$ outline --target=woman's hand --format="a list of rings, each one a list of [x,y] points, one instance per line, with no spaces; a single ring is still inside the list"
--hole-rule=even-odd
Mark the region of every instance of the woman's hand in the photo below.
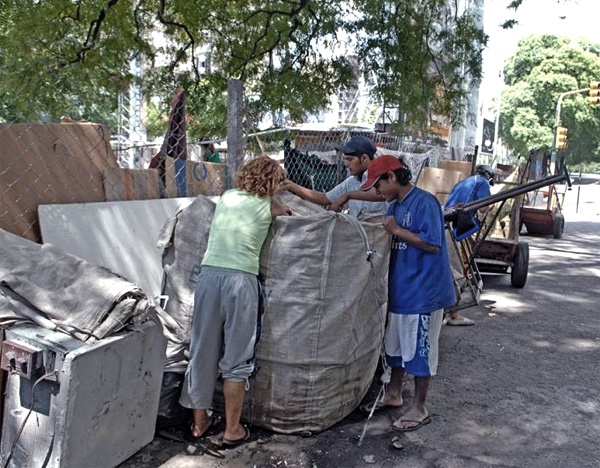
[[[272,218],[274,218],[278,216],[292,216],[292,212],[290,208],[278,201],[274,199],[271,199],[271,214]]]

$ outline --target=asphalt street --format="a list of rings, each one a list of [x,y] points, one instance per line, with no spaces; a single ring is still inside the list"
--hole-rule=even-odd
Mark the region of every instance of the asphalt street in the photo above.
[[[253,440],[244,446],[225,452],[222,459],[205,454],[197,447],[159,437],[124,463],[120,468],[161,467],[168,468],[240,466],[267,467],[520,467],[597,468],[600,464],[600,331],[599,308],[600,293],[600,177],[587,177],[565,194],[563,212],[566,222],[563,237],[521,235],[520,240],[530,244],[529,275],[524,289],[511,287],[509,275],[485,276],[480,304],[463,312],[477,323],[471,327],[445,327],[442,331],[440,369],[430,388],[428,406],[433,422],[414,432],[399,434],[391,430],[391,422],[403,413],[403,409],[378,411],[366,427],[365,415],[357,411],[333,427],[311,437],[279,435],[253,427]],[[404,393],[406,400],[412,396],[412,385],[406,384]],[[367,398],[373,398],[380,384],[375,381]]]

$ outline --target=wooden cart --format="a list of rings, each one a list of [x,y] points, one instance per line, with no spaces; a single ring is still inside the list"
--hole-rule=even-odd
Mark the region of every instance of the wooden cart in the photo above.
[[[486,218],[481,230],[475,235],[469,239],[470,247],[469,257],[466,263],[476,266],[479,272],[487,274],[511,274],[511,285],[520,289],[525,286],[528,274],[529,254],[529,244],[519,240],[519,233],[521,225],[522,195],[540,188],[552,185],[568,179],[569,174],[565,173],[524,184],[518,184],[514,187],[482,199],[466,204],[461,207],[448,210],[445,214],[445,221],[450,222],[455,221],[459,212],[468,213],[473,213],[482,208],[492,205],[496,205],[495,209]],[[492,234],[501,213],[507,213],[504,209],[506,201],[513,199],[508,225],[502,226],[503,236],[499,237]]]
[[[528,234],[539,235],[552,235],[556,239],[561,238],[564,230],[565,221],[562,212],[562,202],[564,199],[564,193],[560,197],[555,184],[551,184],[547,190],[541,191],[537,190],[530,195],[528,194],[521,209],[521,222],[520,227],[525,226]]]

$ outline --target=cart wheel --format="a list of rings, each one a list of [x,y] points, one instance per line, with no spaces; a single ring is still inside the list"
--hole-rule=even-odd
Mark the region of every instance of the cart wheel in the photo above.
[[[529,258],[529,245],[525,242],[519,242],[515,254],[513,265],[511,269],[511,283],[513,287],[520,288],[524,287],[527,279]]]
[[[564,229],[564,223],[565,225],[564,216],[560,213],[555,215],[553,223],[553,237],[556,239],[560,239],[562,236]]]

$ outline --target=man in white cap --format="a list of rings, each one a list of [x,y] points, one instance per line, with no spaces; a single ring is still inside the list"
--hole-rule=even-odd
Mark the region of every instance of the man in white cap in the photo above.
[[[361,184],[366,181],[368,174],[368,169],[375,156],[377,149],[372,140],[363,136],[354,136],[343,145],[335,148],[344,155],[344,162],[351,175],[328,192],[320,192],[303,187],[289,180],[285,181],[282,188],[290,191],[310,202],[324,206],[334,211],[338,211],[347,204],[348,212],[351,216],[357,217],[361,214],[384,214],[386,209],[386,203],[372,191],[356,196]],[[353,198],[349,197],[350,192],[354,193]]]

